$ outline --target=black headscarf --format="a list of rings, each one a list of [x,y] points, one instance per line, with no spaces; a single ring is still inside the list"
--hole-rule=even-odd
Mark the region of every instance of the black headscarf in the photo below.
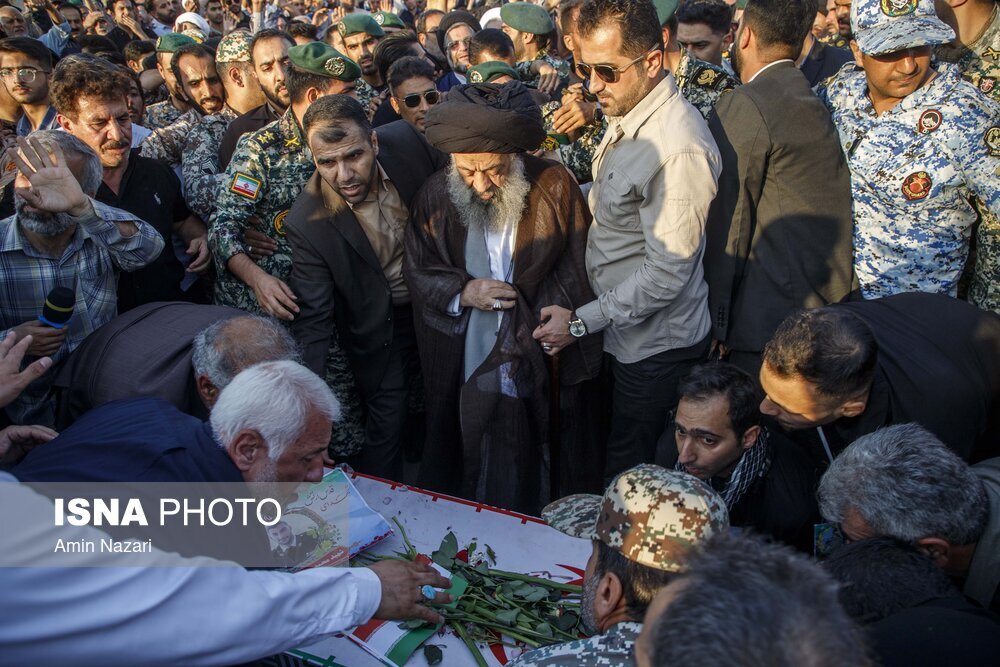
[[[425,118],[425,137],[435,148],[447,153],[513,153],[537,150],[546,137],[540,109],[531,96],[528,89],[521,82],[510,82],[504,85],[484,84],[463,85],[451,88],[444,102],[430,108]]]

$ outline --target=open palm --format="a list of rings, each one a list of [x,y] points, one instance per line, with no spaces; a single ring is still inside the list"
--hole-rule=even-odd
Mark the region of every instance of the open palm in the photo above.
[[[85,207],[88,201],[72,171],[66,165],[66,159],[59,146],[53,143],[47,150],[37,138],[17,137],[18,150],[11,150],[10,153],[19,171],[29,182],[29,187],[16,187],[15,192],[31,206],[41,211],[53,213],[68,212],[72,214]]]

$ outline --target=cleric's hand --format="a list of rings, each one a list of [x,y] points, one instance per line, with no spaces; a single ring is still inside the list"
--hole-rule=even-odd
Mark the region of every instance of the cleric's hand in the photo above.
[[[539,341],[545,354],[554,356],[577,340],[569,332],[569,323],[572,311],[562,307],[553,305],[542,308],[540,312],[541,323],[533,333],[533,338]]]
[[[509,283],[491,279],[475,279],[468,282],[463,289],[460,298],[460,306],[465,307],[472,307],[485,311],[497,311],[513,308],[516,303],[517,292]]]

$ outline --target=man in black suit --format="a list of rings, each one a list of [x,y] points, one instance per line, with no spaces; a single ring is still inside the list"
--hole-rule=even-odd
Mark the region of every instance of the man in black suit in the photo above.
[[[714,335],[732,362],[757,377],[761,350],[782,319],[796,308],[820,306],[843,299],[852,291],[852,203],[850,177],[831,117],[794,63],[815,12],[808,0],[751,0],[743,14],[732,53],[733,66],[744,85],[721,97],[709,122],[724,163],[718,193],[709,213],[704,263]]]
[[[391,479],[401,479],[400,439],[406,422],[408,394],[407,367],[418,363],[410,296],[402,274],[404,234],[412,198],[430,175],[447,164],[445,156],[432,148],[412,126],[402,120],[372,130],[363,107],[351,97],[336,95],[315,101],[304,118],[304,129],[317,169],[289,213],[285,224],[293,255],[291,286],[298,298],[299,313],[291,327],[303,348],[305,364],[322,375],[334,327],[352,366],[366,412],[365,443],[360,462],[363,471]]]
[[[810,87],[814,87],[821,83],[841,69],[848,62],[853,62],[853,56],[848,48],[840,48],[826,44],[815,37],[811,30],[814,16],[807,17],[810,29],[806,33],[797,62]],[[826,14],[826,0],[807,0],[807,6],[815,6],[817,14]]]

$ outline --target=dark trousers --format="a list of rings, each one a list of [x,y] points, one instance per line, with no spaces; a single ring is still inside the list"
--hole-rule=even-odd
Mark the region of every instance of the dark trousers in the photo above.
[[[689,348],[665,351],[637,362],[627,364],[611,358],[613,378],[611,433],[608,442],[604,475],[606,485],[618,474],[639,464],[653,461],[658,441],[666,427],[670,413],[678,403],[677,382],[695,365],[705,358],[709,343],[707,339]]]
[[[403,463],[401,443],[408,416],[409,385],[407,367],[417,355],[416,341],[411,305],[393,307],[394,328],[389,360],[385,373],[377,389],[369,396],[364,396],[366,437],[361,456],[361,472],[396,481],[402,481]]]

